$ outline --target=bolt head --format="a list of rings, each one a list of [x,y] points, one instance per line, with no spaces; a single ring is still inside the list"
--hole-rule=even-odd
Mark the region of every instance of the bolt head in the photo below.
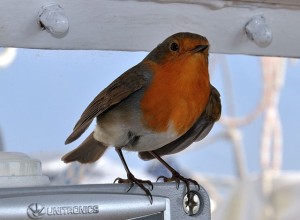
[[[193,191],[191,191],[190,194],[190,200],[188,200],[188,195],[186,194],[183,199],[183,208],[186,214],[188,214],[190,216],[196,215],[200,212],[201,208],[200,210],[202,204],[201,203],[200,195],[197,193]]]

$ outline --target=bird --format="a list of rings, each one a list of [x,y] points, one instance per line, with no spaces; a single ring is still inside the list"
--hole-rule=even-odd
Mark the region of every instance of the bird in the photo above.
[[[184,177],[162,159],[162,156],[175,154],[189,147],[192,143],[202,140],[211,130],[215,122],[219,120],[221,113],[221,105],[220,92],[210,83],[209,70],[209,43],[206,37],[199,34],[187,32],[179,32],[168,37],[148,54],[141,62],[126,71],[99,93],[83,112],[72,132],[64,143],[68,144],[78,139],[87,129],[96,118],[96,126],[92,133],[76,148],[62,157],[62,161],[66,163],[77,161],[81,163],[91,163],[97,161],[109,147],[114,147],[120,158],[127,174],[127,179],[117,178],[114,182],[123,183],[130,183],[129,191],[135,184],[139,186],[149,198],[152,205],[153,200],[150,190],[154,189],[151,181],[136,178],[129,169],[123,154],[123,150],[137,152],[142,160],[158,159],[171,173],[171,177],[161,176],[157,179],[163,179],[164,182],[175,181],[178,188],[180,182],[185,183],[188,196],[190,199],[190,184],[195,184],[199,191],[200,186],[195,180]]]

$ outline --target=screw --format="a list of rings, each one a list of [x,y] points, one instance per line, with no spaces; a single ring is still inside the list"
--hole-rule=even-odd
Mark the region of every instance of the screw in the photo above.
[[[191,191],[190,194],[190,201],[188,198],[188,194],[185,195],[183,199],[183,206],[185,213],[191,216],[198,214],[200,210],[201,204],[201,200],[197,192]]]

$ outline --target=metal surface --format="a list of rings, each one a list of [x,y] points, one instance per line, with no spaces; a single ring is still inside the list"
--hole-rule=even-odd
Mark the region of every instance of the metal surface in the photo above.
[[[185,193],[185,188],[182,183],[177,191],[175,184],[171,183],[155,183],[152,193],[153,197],[153,204],[151,205],[148,198],[141,189],[135,186],[131,189],[130,193],[125,193],[129,186],[128,184],[81,185],[71,186],[66,186],[15,188],[0,189],[0,219],[4,220],[19,219],[17,220],[40,219],[90,219],[113,220],[129,219],[150,220],[166,220],[170,219],[175,220],[191,220],[195,219],[206,220],[211,220],[209,198],[205,190],[201,187],[197,193],[201,198],[201,205],[200,210],[196,215],[190,216],[186,214],[182,206]]]

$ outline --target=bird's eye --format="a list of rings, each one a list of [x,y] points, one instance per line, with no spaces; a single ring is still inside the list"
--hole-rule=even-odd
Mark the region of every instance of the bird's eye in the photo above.
[[[179,49],[179,45],[177,43],[173,42],[174,43],[171,43],[169,48],[170,48],[171,51],[178,51]]]

